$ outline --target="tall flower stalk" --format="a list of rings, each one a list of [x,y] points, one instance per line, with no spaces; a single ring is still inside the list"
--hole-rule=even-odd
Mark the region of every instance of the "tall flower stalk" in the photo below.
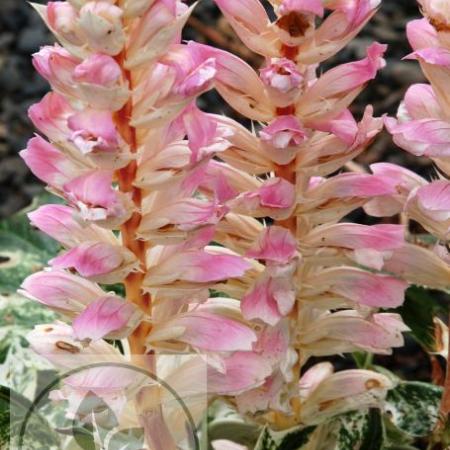
[[[407,36],[413,52],[404,58],[419,61],[423,72],[430,84],[415,84],[408,89],[398,111],[397,119],[387,117],[386,125],[398,146],[416,156],[430,158],[437,168],[437,177],[431,183],[421,177],[408,175],[411,181],[405,194],[403,211],[408,218],[419,223],[430,233],[435,236],[436,240],[433,251],[446,273],[439,287],[444,289],[450,284],[450,258],[448,245],[450,220],[450,155],[449,151],[450,137],[450,98],[448,92],[450,73],[448,56],[450,51],[450,6],[444,2],[433,0],[420,0],[419,2],[424,18],[411,21],[407,27]],[[450,411],[450,372],[447,365],[447,374],[441,408],[443,420],[447,422]],[[448,342],[443,344],[448,350]]]
[[[434,255],[427,253],[429,273],[416,263],[423,250],[406,244],[402,225],[360,225],[343,220],[350,212],[361,207],[374,216],[392,215],[400,208],[405,189],[418,178],[390,164],[374,164],[371,173],[346,173],[345,166],[371,143],[383,126],[369,105],[359,123],[347,108],[384,64],[385,45],[373,43],[362,60],[335,67],[318,76],[320,64],[342,49],[377,11],[378,1],[273,0],[274,22],[257,0],[217,0],[218,5],[246,46],[266,59],[258,73],[236,55],[194,42],[181,43],[181,31],[192,10],[179,0],[74,0],[35,6],[60,43],[40,50],[33,58],[36,70],[49,81],[54,91],[30,109],[30,117],[42,136],[35,136],[21,154],[28,165],[67,205],[47,205],[30,214],[31,223],[60,242],[64,251],[50,262],[50,269],[31,275],[23,284],[23,293],[61,313],[66,322],[36,328],[29,337],[34,348],[62,367],[76,367],[82,355],[94,358],[103,353],[127,360],[103,339],[128,339],[131,360],[158,373],[158,355],[194,351],[208,361],[207,391],[211,398],[223,397],[249,419],[279,429],[319,423],[341,412],[379,406],[393,381],[381,373],[357,369],[334,373],[331,363],[323,362],[303,370],[311,357],[324,357],[359,350],[386,355],[403,343],[402,332],[408,329],[397,314],[379,311],[401,305],[409,281],[436,285],[447,270]],[[175,449],[177,438],[164,423],[164,414],[146,385],[136,397],[137,409],[153,449]],[[235,110],[255,123],[251,131],[228,117],[201,112],[195,99],[213,86]],[[65,386],[59,395],[75,404],[80,390],[116,399],[118,386],[104,375],[96,385]],[[108,292],[107,285],[123,283],[126,298]],[[193,373],[188,365],[178,370]]]

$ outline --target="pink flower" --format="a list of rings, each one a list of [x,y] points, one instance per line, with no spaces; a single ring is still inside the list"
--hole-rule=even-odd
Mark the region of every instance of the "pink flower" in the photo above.
[[[47,138],[54,142],[61,142],[65,140],[69,132],[67,125],[67,120],[70,115],[74,113],[74,110],[68,101],[63,96],[53,92],[50,92],[38,103],[31,106],[28,111],[28,114],[34,125],[38,130],[47,136]]]
[[[337,116],[332,119],[315,121],[310,123],[310,127],[316,130],[332,133],[348,145],[353,147],[355,144],[359,144],[357,140],[359,132],[358,125],[350,111],[346,109]]]
[[[263,147],[273,161],[279,164],[287,164],[295,158],[298,148],[302,144],[308,139],[308,135],[297,118],[294,116],[286,115],[275,119],[267,126],[262,129],[259,134]]]
[[[72,161],[64,155],[53,146],[42,138],[37,136],[28,141],[27,149],[21,151],[20,155],[34,174],[39,178],[50,185],[58,188],[68,182],[73,178],[82,174],[86,169],[79,164]]]
[[[433,65],[442,66],[446,68],[450,68],[450,50],[443,48],[423,48],[425,49],[420,49],[405,57],[405,59],[417,59],[422,60],[427,63]]]
[[[295,301],[295,290],[290,277],[273,277],[267,276],[258,280],[250,291],[241,299],[241,308],[243,316],[248,320],[259,319],[268,324],[274,326],[285,316],[291,311]]]
[[[297,254],[297,244],[293,235],[287,230],[278,226],[270,226],[263,230],[254,246],[247,251],[246,256],[257,259],[260,259],[280,264],[284,264],[292,260]]]
[[[435,251],[412,244],[404,244],[402,247],[393,251],[391,256],[385,262],[384,269],[410,282],[415,284],[428,286],[435,289],[446,289],[448,285],[448,281],[450,274],[450,267],[441,254],[437,248],[437,252],[442,256],[438,256]],[[449,224],[445,222],[432,223],[434,222],[424,220],[423,223],[430,231],[443,240],[447,239],[448,235]]]
[[[446,157],[450,156],[450,122],[436,119],[426,119],[409,121],[404,123],[398,123],[393,119],[387,118],[385,121],[387,129],[394,137],[394,142],[400,147],[408,151],[417,156],[440,157]]]
[[[286,15],[291,12],[305,12],[312,13],[318,16],[322,17],[324,13],[324,9],[322,4],[322,0],[283,0],[277,11],[281,15]]]
[[[211,391],[226,395],[230,395],[242,392],[254,388],[263,384],[266,377],[270,375],[271,371],[271,367],[263,356],[257,354],[252,352],[236,352],[224,360],[224,369],[223,373],[215,369],[211,368],[208,372],[208,386]]]
[[[112,114],[106,111],[90,110],[85,111],[72,115],[68,118],[68,126],[72,133],[69,139],[73,142],[76,147],[84,154],[94,152],[114,152],[118,150],[119,142],[119,136],[112,118]]]
[[[274,107],[266,91],[264,84],[254,69],[242,60],[234,55],[225,51],[214,49],[196,43],[196,47],[202,48],[205,53],[215,58],[215,62],[217,70],[215,81],[215,86],[220,94],[232,107],[245,116],[255,120],[266,121],[270,121],[274,114]]]
[[[171,294],[176,297],[185,296],[187,292],[200,291],[206,287],[220,281],[241,277],[250,268],[250,264],[241,257],[228,250],[218,246],[205,246],[213,239],[214,227],[205,227],[182,244],[178,245],[156,246],[150,249],[147,256],[148,262],[147,274],[144,283],[145,288],[151,291],[164,289],[167,295]]]
[[[92,302],[106,294],[99,286],[92,282],[70,273],[58,270],[38,272],[27,277],[21,286],[21,292],[27,297],[46,305],[52,309],[69,317],[74,317],[82,311]]]
[[[63,188],[66,196],[71,203],[78,208],[82,217],[86,220],[91,220],[113,228],[116,227],[128,219],[132,213],[129,199],[127,195],[113,189],[112,184],[112,172],[108,171],[93,171],[72,180],[64,184]]]
[[[56,35],[68,42],[75,45],[83,45],[83,40],[80,35],[80,31],[77,25],[78,15],[78,11],[73,6],[66,2],[60,1],[56,1],[54,2],[48,2],[46,12],[47,20],[49,26]]]
[[[438,35],[435,28],[425,19],[420,19],[411,21],[407,25],[407,37],[410,44],[414,51],[418,50],[435,47],[439,47],[439,40]]]
[[[206,55],[203,55],[201,47],[191,45],[188,47],[180,47],[183,51],[179,56],[180,58],[184,57],[185,49],[188,49],[190,59],[191,57],[190,67],[185,67],[184,61],[181,65],[181,59],[177,61],[174,59],[171,65],[175,68],[177,76],[177,84],[175,92],[185,97],[189,97],[198,95],[211,88],[213,80],[216,74],[216,62],[214,58],[207,58]]]
[[[432,220],[438,221],[448,221],[450,218],[450,183],[446,180],[439,180],[422,187],[415,191],[412,195],[417,201],[418,205],[422,212]]]
[[[277,35],[270,26],[270,22],[266,12],[260,1],[256,0],[246,0],[242,1],[232,0],[215,0],[217,5],[245,45],[255,52],[263,55],[277,57],[278,55]]]
[[[98,53],[90,56],[81,63],[76,66],[73,71],[73,80],[77,85],[79,93],[83,100],[95,109],[100,109],[117,111],[122,108],[128,99],[129,95],[128,88],[122,77],[122,72],[121,68],[115,60],[110,56]]]
[[[156,324],[147,338],[147,343],[150,345],[159,339],[180,341],[202,350],[216,352],[248,351],[252,350],[252,345],[256,340],[256,335],[247,325],[223,316],[204,311],[197,312],[193,311],[184,313],[160,324]]]
[[[120,246],[102,242],[84,242],[50,261],[50,264],[57,269],[75,269],[81,276],[107,284],[111,284],[122,281],[130,272],[137,270],[139,265],[134,254],[127,249]]]
[[[295,48],[304,43],[310,36],[314,34],[314,24],[316,15],[323,16],[324,10],[320,0],[304,1],[306,0],[282,0],[281,4],[276,10],[278,18],[275,23],[275,28],[278,36],[283,45]]]
[[[45,46],[40,49],[40,51],[34,54],[32,59],[33,65],[39,74],[47,80],[51,84],[54,89],[63,94],[71,96],[75,95],[76,90],[73,84],[72,76],[75,69],[81,62],[79,59],[73,56],[66,50],[57,45],[52,46]]]
[[[356,268],[344,267],[337,267],[324,270],[317,274],[308,277],[305,283],[312,287],[305,288],[302,292],[304,297],[311,296],[318,296],[322,293],[334,293],[359,304],[375,307],[395,307],[399,306],[403,303],[405,291],[408,285],[407,283],[391,276],[370,273]]]
[[[212,88],[213,83],[217,72],[216,61],[208,47],[191,42],[187,45],[174,45],[171,49],[153,68],[146,76],[145,80],[141,83],[141,87],[136,98],[136,105],[131,124],[137,127],[147,127],[151,125],[165,124],[174,119],[199,95]]]
[[[192,152],[191,163],[197,163],[201,160],[213,154],[219,153],[232,146],[226,139],[226,134],[221,132],[216,121],[211,117],[204,113],[194,106],[188,109],[183,115],[182,118],[186,131],[188,139],[188,145]]]
[[[31,224],[61,243],[64,247],[73,247],[87,241],[99,241],[115,243],[116,239],[111,231],[106,230],[91,224],[86,224],[80,223],[77,219],[77,210],[63,205],[45,205],[28,214]]]
[[[114,87],[122,76],[121,68],[113,58],[99,53],[100,54],[95,54],[88,58],[74,69],[74,80],[80,83],[84,83],[109,87]]]
[[[179,44],[181,40],[181,31],[191,13],[193,8],[188,8],[184,3],[174,0],[160,0],[152,1],[151,6],[149,0],[144,0],[148,5],[144,15],[132,31],[129,40],[130,44],[127,50],[127,59],[126,66],[129,68],[135,68],[154,61],[165,53],[170,45]]]
[[[294,202],[295,198],[294,193],[292,189],[292,185],[283,179],[278,178],[274,178],[262,184],[256,195],[259,197],[261,206],[266,207],[279,209],[290,208]]]
[[[414,120],[429,119],[431,118],[436,119],[445,119],[445,114],[431,85],[425,84],[413,84],[407,91],[405,95],[404,102],[399,111],[399,120],[402,122],[410,118]],[[406,117],[404,117],[404,113],[406,113]]]
[[[344,47],[354,37],[376,12],[380,2],[379,0],[354,0],[350,1],[327,1],[325,5],[334,11],[325,18],[317,30],[313,33],[300,45],[297,58],[298,62],[305,64],[313,64],[321,62],[331,57]]]
[[[348,310],[331,313],[324,313],[306,325],[299,334],[298,338],[305,352],[304,359],[306,360],[308,356],[325,356],[333,354],[338,347],[342,352],[349,352],[359,349],[378,354],[391,354],[393,348],[404,346],[402,332],[409,331],[399,315],[387,313],[374,314],[367,317],[355,311]]]
[[[345,370],[331,375],[329,366],[324,370],[324,365],[328,366],[328,363],[320,363],[307,371],[300,380],[300,386],[304,386],[302,391],[304,398],[303,406],[301,413],[303,424],[315,424],[320,423],[335,415],[354,410],[356,405],[358,408],[367,407],[378,407],[382,402],[388,390],[394,387],[393,381],[384,375],[369,370]],[[321,374],[322,380],[317,380],[317,373]]]
[[[261,79],[266,86],[273,103],[279,107],[285,107],[294,103],[299,95],[300,95],[304,78],[295,63],[285,58],[272,58],[266,66],[260,70]]]
[[[122,20],[123,10],[107,1],[88,1],[81,9],[79,13],[79,26],[87,43],[92,50],[110,55],[115,55],[119,54],[125,44],[126,37],[123,29]]]
[[[91,303],[81,314],[77,316],[73,322],[73,326],[74,336],[81,341],[96,341],[106,337],[110,339],[122,339],[128,336],[138,325],[142,319],[143,313],[133,304],[115,296],[108,296],[99,298]]]
[[[404,242],[404,227],[401,225],[378,225],[368,226],[350,223],[341,223],[332,225],[324,225],[315,229],[304,238],[305,245],[339,247],[354,249],[373,249],[379,251],[391,250],[402,246]]]
[[[246,192],[229,202],[228,205],[232,210],[238,213],[243,213],[257,217],[262,217],[269,216],[277,219],[281,219],[290,215],[295,205],[295,190],[293,185],[287,181],[281,178],[271,178],[263,183],[260,188],[253,192]]]
[[[360,61],[344,64],[325,72],[300,98],[297,104],[297,114],[304,120],[307,125],[307,120],[316,120],[325,117],[331,117],[339,115],[346,108],[360,92],[368,81],[374,79],[378,70],[385,66],[385,61],[382,57],[388,46],[377,43],[373,43],[367,50],[367,58]]]

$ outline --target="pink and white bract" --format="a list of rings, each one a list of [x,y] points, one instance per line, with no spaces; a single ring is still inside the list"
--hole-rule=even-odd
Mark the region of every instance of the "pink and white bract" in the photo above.
[[[69,0],[34,6],[60,42],[33,55],[35,69],[49,81],[54,91],[30,109],[30,117],[41,134],[33,138],[21,155],[35,175],[67,202],[66,206],[47,205],[30,214],[31,223],[61,243],[63,249],[46,270],[24,280],[23,293],[60,313],[71,325],[64,325],[57,342],[67,342],[72,365],[80,352],[95,355],[108,344],[101,338],[128,338],[130,359],[138,364],[138,355],[193,351],[208,357],[208,396],[224,396],[249,418],[281,430],[300,424],[316,424],[345,411],[379,406],[393,383],[387,376],[364,370],[334,371],[328,362],[302,370],[310,358],[359,351],[386,354],[403,344],[402,333],[408,329],[397,314],[379,311],[401,305],[409,282],[439,285],[443,272],[424,273],[414,264],[421,249],[406,244],[402,225],[360,225],[344,221],[349,212],[362,207],[375,217],[395,215],[405,204],[408,214],[442,239],[447,239],[450,222],[450,184],[444,179],[431,184],[393,165],[375,165],[370,173],[348,173],[346,165],[371,143],[384,125],[369,105],[360,121],[349,110],[351,103],[384,66],[385,44],[371,43],[365,58],[322,71],[319,64],[341,50],[377,12],[378,0],[331,1],[271,0],[277,20],[271,21],[259,0],[215,0],[243,43],[266,59],[258,71],[228,52],[181,39],[181,31],[192,10],[179,0]],[[408,93],[398,121],[385,119],[398,144],[415,154],[430,156],[442,170],[449,170],[450,104],[442,93],[449,82],[450,40],[424,20],[411,24],[409,32],[415,53],[433,86],[414,86]],[[195,98],[213,88],[240,114],[256,122],[251,132],[233,119],[200,111]],[[36,351],[61,357],[65,346],[55,347],[55,337],[41,326],[32,333]],[[155,450],[175,449],[173,439],[157,420],[144,428]],[[432,2],[423,0],[423,9],[436,22],[449,23],[448,9],[435,10]],[[120,298],[100,285],[124,283],[127,298]],[[135,398],[143,418],[147,417],[145,391]],[[217,441],[216,448],[241,448]]]

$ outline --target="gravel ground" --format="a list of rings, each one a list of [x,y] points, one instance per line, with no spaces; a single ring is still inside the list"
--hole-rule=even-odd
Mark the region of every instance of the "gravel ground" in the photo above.
[[[24,148],[33,131],[26,114],[28,107],[42,97],[48,90],[48,84],[36,74],[30,63],[30,55],[44,45],[52,42],[52,38],[37,15],[25,0],[0,0],[0,7],[0,217],[6,217],[29,203],[32,197],[43,189],[41,185],[29,172],[18,156],[18,151]],[[407,85],[424,80],[416,63],[402,62],[401,58],[409,52],[404,33],[406,23],[419,14],[414,0],[384,0],[381,10],[360,36],[334,58],[331,64],[363,57],[365,48],[373,39],[389,44],[388,66],[358,99],[354,106],[354,112],[360,114],[366,103],[373,103],[377,114],[394,113]],[[193,20],[185,32],[186,39],[194,39],[204,42],[216,41],[216,45],[225,46],[240,53],[252,62],[256,58],[243,48],[210,0],[202,0],[197,7]],[[426,174],[430,167],[428,162],[409,157],[403,152],[393,147],[388,135],[382,134],[372,148],[361,156],[359,161],[364,164],[385,160],[404,164]],[[201,106],[211,111],[232,113],[220,100],[214,92],[201,98]]]

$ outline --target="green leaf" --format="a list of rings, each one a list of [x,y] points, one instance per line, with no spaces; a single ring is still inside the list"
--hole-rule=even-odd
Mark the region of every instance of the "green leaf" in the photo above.
[[[29,450],[40,449],[44,448],[48,450],[61,448],[59,437],[46,420],[36,411],[32,411],[28,418],[28,414],[32,409],[32,404],[29,400],[5,386],[0,386],[0,448],[3,450],[21,448]],[[19,436],[21,436],[22,442],[19,448]]]
[[[70,430],[70,434],[73,436],[74,441],[78,444],[78,448],[85,450],[97,450],[97,446],[95,441],[95,437],[92,425],[87,425],[83,427],[75,427]]]
[[[354,352],[353,351],[352,356],[356,364],[359,369],[367,369],[372,366],[373,358],[373,354],[364,352]]]
[[[0,296],[0,362],[2,366],[0,372],[0,384],[6,385],[33,400],[40,381],[39,372],[50,370],[52,366],[43,358],[38,355],[30,348],[26,337],[29,331],[37,324],[50,323],[56,319],[57,315],[39,303],[27,299],[16,294],[6,296]]]
[[[383,439],[383,432],[381,415],[378,409],[371,409],[367,411],[357,411],[348,413],[337,417],[331,421],[331,426],[335,426],[336,441],[335,446],[330,448],[334,450],[378,450],[382,449]]]
[[[319,425],[306,436],[306,441],[302,440],[298,440],[297,445],[289,448],[303,450],[383,450],[383,426],[380,412],[376,409],[367,410],[352,412],[341,415]],[[285,447],[276,447],[275,445],[274,450],[284,450]],[[304,432],[310,431],[305,427]]]
[[[442,388],[431,384],[420,382],[402,382],[396,388],[389,391],[387,397],[385,407],[386,413],[393,425],[403,432],[415,437],[428,436],[434,428],[439,415],[439,409],[442,392]]]
[[[383,450],[419,450],[411,445],[412,443],[413,445],[415,438],[401,430],[394,425],[391,421],[389,417],[385,414],[383,417],[384,439]]]
[[[60,248],[59,244],[39,231],[34,229],[30,224],[26,212],[35,207],[41,201],[36,201],[31,207],[7,219],[0,221],[0,294],[8,294],[13,293],[18,289],[24,278],[32,273],[42,269],[47,265],[48,260],[55,256],[58,252]]]
[[[237,413],[232,407],[222,401],[217,401],[212,404],[208,411],[209,420],[207,426],[207,437],[210,442],[216,440],[225,439],[253,448],[260,434],[261,428],[259,425],[250,423]]]
[[[396,310],[400,313],[405,323],[409,327],[414,338],[423,346],[429,350],[434,350],[434,326],[433,319],[436,315],[448,313],[449,307],[447,303],[442,301],[442,294],[437,293],[433,296],[433,291],[417,286],[412,286],[407,291],[404,304]]]
[[[267,427],[265,427],[259,437],[254,450],[300,450],[308,441],[316,426],[310,426],[308,427],[296,427],[288,430],[276,432],[271,430]]]

